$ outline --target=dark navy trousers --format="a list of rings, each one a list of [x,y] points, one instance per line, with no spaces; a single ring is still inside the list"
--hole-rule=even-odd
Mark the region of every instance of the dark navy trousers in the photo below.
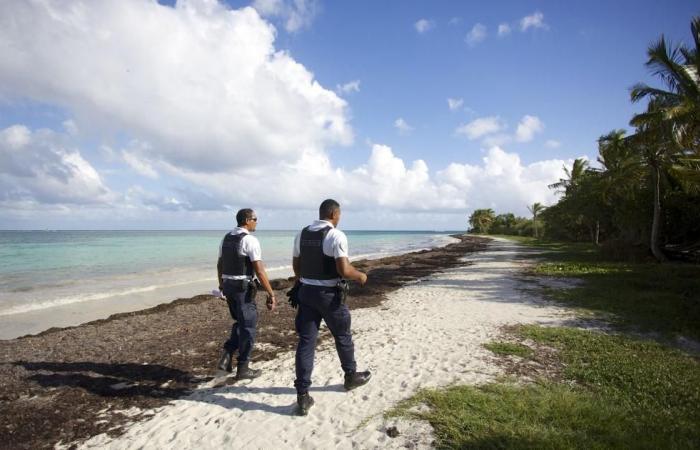
[[[347,305],[341,304],[337,289],[333,287],[322,287],[302,284],[299,293],[299,302],[295,325],[299,340],[296,352],[296,379],[294,384],[298,393],[307,393],[311,384],[311,375],[313,370],[316,342],[321,321],[324,320],[335,340],[336,349],[340,360],[342,369],[346,372],[353,372],[357,369],[354,357],[354,346],[351,334],[351,316]]]
[[[243,363],[248,361],[256,336],[257,314],[257,308],[252,290],[248,288],[244,290],[240,290],[240,283],[224,280],[223,293],[227,300],[230,314],[234,321],[232,326],[230,338],[225,342],[223,348],[232,354],[238,350],[238,363]]]

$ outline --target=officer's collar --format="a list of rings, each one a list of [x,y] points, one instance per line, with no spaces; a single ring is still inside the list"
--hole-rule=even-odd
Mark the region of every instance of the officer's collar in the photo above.
[[[332,228],[336,228],[334,226],[330,221],[322,219],[318,219],[320,220],[316,220],[315,225],[326,224],[330,225]]]
[[[242,233],[249,234],[250,232],[246,228],[242,227],[237,227],[233,230],[233,234],[238,234]]]

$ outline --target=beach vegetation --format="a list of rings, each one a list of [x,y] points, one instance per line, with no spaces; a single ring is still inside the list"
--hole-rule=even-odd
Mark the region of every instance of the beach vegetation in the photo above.
[[[511,342],[499,341],[497,342],[492,342],[484,344],[484,348],[491,351],[497,355],[506,356],[510,355],[520,357],[522,358],[530,356],[533,350],[523,344]]]
[[[476,234],[500,235],[511,236],[533,236],[535,227],[535,223],[532,219],[516,216],[512,213],[496,214],[491,210],[477,210],[474,212],[479,214],[475,217],[474,213],[469,219],[470,225],[469,232]],[[541,229],[543,225],[539,218],[536,225]],[[492,211],[487,214],[480,211]]]
[[[493,210],[489,208],[490,209],[478,209],[473,212],[469,218],[470,229],[478,233],[488,233],[495,219],[495,214]]]
[[[652,261],[640,262],[619,261],[609,257],[597,247],[589,243],[548,242],[525,237],[508,237],[537,250],[537,263],[528,269],[528,273],[535,276],[555,277],[579,280],[564,289],[545,289],[541,294],[546,298],[600,316],[619,329],[637,333],[651,333],[672,342],[685,339],[700,340],[700,265],[684,263],[660,264]]]
[[[695,358],[652,341],[571,328],[547,327],[529,325],[512,329],[513,336],[556,349],[557,364],[562,368],[559,379],[540,378],[528,383],[505,381],[476,386],[456,386],[439,390],[425,390],[388,412],[386,416],[404,416],[429,421],[435,430],[437,448],[512,448],[516,449],[665,448],[697,448],[700,437],[700,365]],[[415,408],[424,404],[428,408]]]
[[[623,260],[639,261],[651,257],[661,262],[672,260],[700,261],[700,16],[691,20],[691,46],[684,43],[672,44],[662,36],[648,47],[646,66],[659,83],[658,87],[639,82],[630,89],[631,102],[647,101],[645,111],[634,115],[629,122],[635,130],[628,135],[626,131],[619,129],[609,131],[598,138],[598,155],[595,167],[584,158],[576,159],[570,167],[563,167],[564,177],[548,186],[560,195],[558,201],[535,214],[530,204],[532,234],[546,240],[588,242],[600,247],[608,256]],[[472,226],[472,232],[523,235],[519,230]]]
[[[545,209],[545,206],[538,202],[536,202],[527,207],[529,211],[533,216],[532,220],[532,224],[534,232],[534,237],[538,239],[538,230],[539,226],[538,221],[538,215]]]
[[[625,263],[611,261],[573,260],[554,260],[556,254],[550,254],[547,260],[535,266],[531,273],[542,276],[571,277],[582,280],[566,289],[549,289],[544,292],[545,297],[564,304],[584,309],[604,317],[618,327],[629,331],[658,334],[670,340],[687,339],[700,340],[700,266],[687,264]],[[567,256],[571,258],[575,251],[570,251]]]
[[[576,308],[584,322],[594,319],[595,330],[567,327],[549,327],[526,325],[505,328],[502,339],[483,345],[496,355],[504,357],[504,367],[509,377],[478,386],[453,386],[446,389],[424,390],[390,410],[386,416],[399,416],[428,421],[435,430],[437,448],[574,448],[668,448],[691,449],[700,446],[700,360],[700,266],[692,264],[620,261],[610,257],[592,242],[553,242],[526,236],[509,236],[513,240],[538,251],[524,254],[528,258],[537,258],[528,275],[576,280],[566,287],[548,287],[541,290],[542,297]]]

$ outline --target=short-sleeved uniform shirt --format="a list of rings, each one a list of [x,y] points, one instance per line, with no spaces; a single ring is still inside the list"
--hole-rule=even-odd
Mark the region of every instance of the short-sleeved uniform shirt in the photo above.
[[[315,220],[309,227],[309,231],[317,231],[326,227],[330,226],[331,228],[326,235],[323,244],[323,253],[327,256],[335,258],[345,257],[349,257],[348,252],[348,241],[345,233],[335,228],[331,222],[324,220]],[[328,280],[318,280],[301,277],[300,281],[305,284],[320,286],[335,286],[339,280],[339,278]],[[301,231],[295,237],[293,252],[294,257],[300,257],[300,245]]]
[[[260,261],[261,259],[261,247],[258,239],[250,234],[248,230],[242,227],[237,227],[228,234],[232,235],[245,234],[247,235],[241,239],[241,243],[239,251],[239,256],[247,256],[251,262]],[[223,274],[222,279],[245,279],[249,277],[243,275],[229,275]],[[223,238],[219,250],[219,259],[222,255]]]

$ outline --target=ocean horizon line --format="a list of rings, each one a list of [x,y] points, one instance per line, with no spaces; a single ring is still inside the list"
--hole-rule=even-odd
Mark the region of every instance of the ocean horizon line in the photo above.
[[[126,232],[156,232],[189,231],[219,231],[224,232],[234,228],[191,228],[153,229],[142,229],[138,228],[130,229],[105,228],[85,229],[74,229],[70,228],[60,229],[54,229],[46,228],[44,229],[0,229],[0,232],[79,232],[107,232],[111,231]],[[466,233],[466,230],[418,229],[353,229],[340,227],[343,231],[356,232],[354,231],[371,232],[423,232],[446,233]],[[278,229],[259,229],[255,231],[271,231],[292,232],[299,231],[301,228],[282,228]]]

